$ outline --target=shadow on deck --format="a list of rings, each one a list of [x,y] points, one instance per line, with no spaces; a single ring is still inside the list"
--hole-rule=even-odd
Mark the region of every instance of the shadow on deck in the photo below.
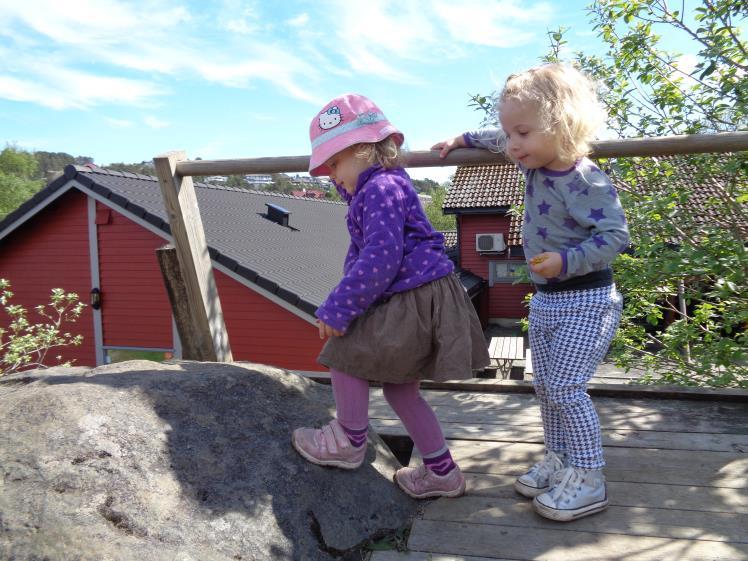
[[[646,398],[641,392],[613,397],[594,397],[603,429],[610,507],[602,513],[570,523],[553,523],[534,513],[528,500],[515,493],[512,486],[514,479],[543,455],[543,443],[538,404],[532,393],[486,393],[428,390],[424,392],[438,414],[453,453],[469,481],[465,497],[424,502],[423,514],[413,523],[406,552],[375,552],[371,561],[483,561],[494,560],[677,561],[748,560],[748,392],[718,392],[709,399],[692,399],[695,395],[663,391],[660,398],[652,389]],[[404,429],[377,389],[372,391],[371,416],[374,429],[400,445],[407,457],[407,438]]]

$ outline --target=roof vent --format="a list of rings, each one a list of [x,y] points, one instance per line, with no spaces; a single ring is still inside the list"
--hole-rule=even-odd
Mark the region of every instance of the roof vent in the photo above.
[[[269,203],[265,203],[267,208],[266,218],[280,225],[288,227],[289,223],[290,212],[284,208],[274,204]]]

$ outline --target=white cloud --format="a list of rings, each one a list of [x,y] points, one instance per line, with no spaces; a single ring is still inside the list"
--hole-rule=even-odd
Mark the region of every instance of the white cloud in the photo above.
[[[0,47],[0,97],[58,108],[88,108],[99,104],[151,105],[161,96],[180,91],[177,83],[166,91],[165,80],[185,82],[196,79],[225,86],[246,88],[269,83],[287,96],[316,104],[324,102],[318,92],[330,77],[374,76],[393,81],[417,83],[423,80],[421,71],[447,58],[458,58],[476,45],[495,47],[517,46],[536,38],[552,13],[547,2],[522,4],[517,0],[466,0],[456,3],[445,0],[319,0],[306,11],[283,21],[273,21],[272,6],[256,0],[223,0],[219,3],[196,3],[193,9],[164,0],[28,0],[18,3],[4,0],[0,16],[0,35],[10,47]]]
[[[160,90],[149,83],[136,80],[98,76],[61,68],[48,68],[46,72],[36,73],[35,80],[5,76],[0,78],[0,97],[16,101],[31,102],[54,109],[87,108],[103,102],[135,105],[144,104],[146,100],[161,94]]]
[[[692,74],[699,60],[697,56],[692,54],[684,54],[679,57],[675,63],[678,69],[685,74],[688,75]]]
[[[453,40],[474,44],[495,47],[513,47],[527,43],[538,37],[538,30],[544,29],[543,22],[549,22],[553,13],[551,6],[543,1],[534,5],[513,0],[470,0],[458,3],[442,1],[434,3],[435,11]]]
[[[308,24],[310,19],[308,13],[302,13],[297,16],[286,21],[289,26],[296,27],[302,27]]]
[[[120,129],[125,128],[130,128],[134,126],[133,121],[106,117],[105,122],[111,127]]]
[[[149,128],[156,129],[160,129],[165,128],[170,126],[170,123],[157,118],[152,116],[147,116],[144,118],[144,122]]]

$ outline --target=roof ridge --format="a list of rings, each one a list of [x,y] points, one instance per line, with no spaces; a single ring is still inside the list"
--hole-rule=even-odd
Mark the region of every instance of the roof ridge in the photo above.
[[[224,186],[201,182],[195,182],[195,185],[206,188],[224,191],[231,191],[248,193],[266,196],[274,196],[296,200],[302,200],[306,201],[333,204],[346,204],[342,201],[338,201],[322,199],[317,199],[306,197],[300,197],[285,193],[270,191]]]
[[[79,173],[96,174],[147,180],[158,182],[158,178],[155,176],[109,169],[92,164],[84,165],[70,164],[64,168],[64,176],[68,179],[72,179]],[[272,196],[312,202],[332,204],[346,204],[342,201],[338,201],[322,199],[316,199],[305,197],[299,197],[289,194],[271,191],[265,191],[254,189],[249,189],[217,185],[200,181],[194,181],[195,186],[203,188],[224,191],[242,192],[247,193],[266,196]]]
[[[126,177],[130,178],[154,181],[158,181],[158,178],[155,176],[111,169],[99,166],[95,164],[86,164],[82,165],[74,164],[70,164],[64,168],[64,174],[68,179],[72,179],[78,173],[84,173],[105,175],[119,177]]]

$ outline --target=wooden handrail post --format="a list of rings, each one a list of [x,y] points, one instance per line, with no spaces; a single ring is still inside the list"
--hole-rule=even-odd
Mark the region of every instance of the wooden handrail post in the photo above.
[[[192,333],[195,339],[189,343],[191,347],[205,353],[208,356],[200,356],[199,360],[218,362],[229,362],[233,360],[205,236],[193,182],[191,176],[182,176],[177,173],[177,163],[186,159],[186,153],[182,151],[174,151],[154,157],[155,170],[160,184],[188,302],[195,324]]]

